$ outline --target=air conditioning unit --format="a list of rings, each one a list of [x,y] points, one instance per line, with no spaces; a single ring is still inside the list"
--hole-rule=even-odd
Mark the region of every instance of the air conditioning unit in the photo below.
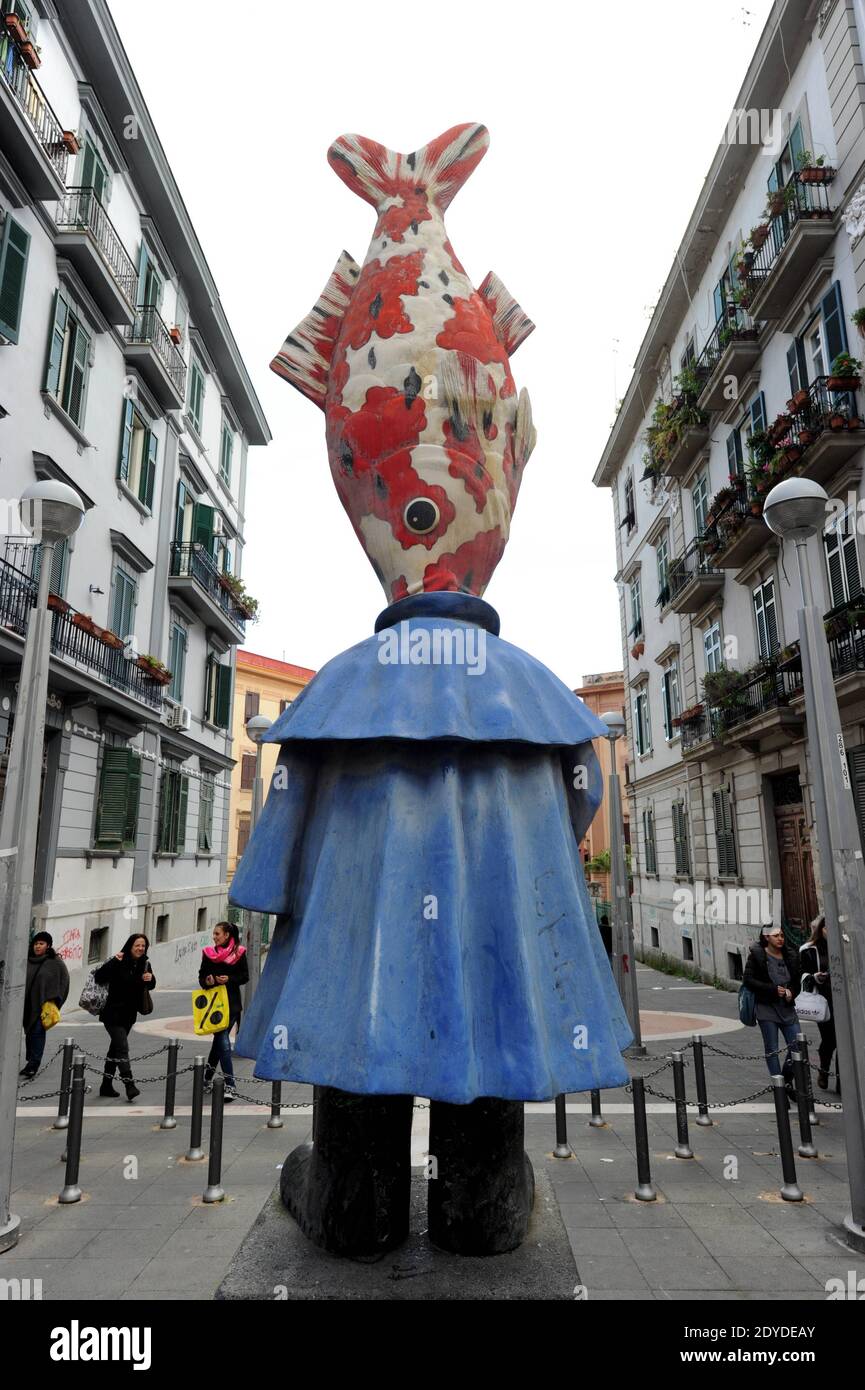
[[[175,729],[186,730],[190,730],[192,719],[190,707],[175,707],[171,713],[169,720],[170,727]]]

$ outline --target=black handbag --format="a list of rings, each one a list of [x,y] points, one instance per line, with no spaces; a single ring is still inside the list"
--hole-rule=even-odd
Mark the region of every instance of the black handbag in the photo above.
[[[140,1003],[139,1002],[138,1013],[142,1015],[150,1015],[153,1011],[153,1003],[151,991],[147,984],[142,983]],[[145,966],[145,973],[150,973],[149,961]]]

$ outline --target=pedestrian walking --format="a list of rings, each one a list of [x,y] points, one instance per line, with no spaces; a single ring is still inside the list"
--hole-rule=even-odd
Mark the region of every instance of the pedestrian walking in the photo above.
[[[599,920],[598,926],[605,952],[609,961],[612,961],[612,931],[608,915],[604,913]]]
[[[127,1101],[132,1101],[141,1094],[134,1082],[130,1065],[128,1039],[139,1012],[150,1012],[149,994],[157,984],[148,960],[149,940],[142,934],[134,934],[128,938],[120,952],[96,970],[94,977],[95,983],[108,986],[108,997],[99,1017],[109,1035],[110,1044],[99,1096],[116,1097],[120,1094],[112,1085],[116,1068],[125,1086]]]
[[[786,944],[783,929],[771,922],[762,927],[760,940],[751,946],[743,974],[743,983],[751,989],[756,999],[756,1019],[762,1034],[769,1075],[783,1075],[789,1103],[793,1095],[793,1067],[790,1050],[795,1044],[800,1027],[794,1004],[801,982],[801,967],[797,953]],[[783,1034],[788,1050],[782,1067],[778,1054],[779,1033]]]
[[[229,1017],[227,1026],[214,1034],[205,1069],[205,1090],[210,1091],[217,1066],[221,1065],[225,1080],[224,1100],[230,1103],[237,1096],[229,1034],[234,1026],[239,1028],[242,1011],[241,987],[249,981],[248,961],[245,948],[240,942],[238,926],[223,920],[213,926],[213,946],[204,948],[199,973],[199,986],[210,988],[219,985],[226,985],[229,1004]]]
[[[46,930],[34,934],[28,953],[26,987],[23,1020],[26,1049],[26,1063],[19,1075],[30,1080],[37,1074],[43,1058],[47,1029],[43,1020],[43,1011],[46,1005],[54,1005],[59,1011],[68,996],[70,981],[66,964],[54,953],[52,936]]]
[[[834,1018],[831,1011],[832,1007],[831,987],[825,917],[821,914],[812,921],[812,931],[809,940],[800,947],[800,961],[802,973],[809,973],[813,975],[818,992],[826,999],[830,1011],[826,1020],[817,1023],[820,1038],[817,1086],[822,1089],[828,1088],[831,1063],[837,1045]]]

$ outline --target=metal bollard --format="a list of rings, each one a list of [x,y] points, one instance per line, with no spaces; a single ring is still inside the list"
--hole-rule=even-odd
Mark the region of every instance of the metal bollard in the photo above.
[[[780,1194],[785,1201],[804,1201],[803,1194],[797,1183],[785,1084],[782,1075],[772,1077],[774,1099],[782,1165],[783,1183]]]
[[[696,1122],[698,1126],[709,1127],[713,1125],[713,1121],[709,1115],[702,1035],[692,1035],[692,1046],[694,1057],[695,1085],[698,1105],[698,1116]]]
[[[221,1182],[224,1101],[224,1077],[214,1076],[212,1085],[209,1148],[208,1184],[203,1196],[204,1203],[214,1203],[224,1200],[225,1192]]]
[[[159,1128],[163,1130],[173,1130],[178,1125],[174,1113],[177,1075],[178,1057],[180,1042],[176,1039],[172,1039],[168,1045],[168,1066],[166,1078],[164,1112]]]
[[[566,1096],[562,1094],[555,1097],[556,1146],[553,1155],[557,1159],[570,1159],[573,1155],[567,1139]]]
[[[52,1128],[59,1130],[67,1129],[69,1125],[70,1090],[73,1060],[75,1046],[73,1038],[64,1039],[61,1073],[60,1092],[57,1117]]]
[[[799,1052],[791,1053],[793,1062],[800,1137],[798,1149],[798,1156],[806,1158],[818,1158],[818,1152],[813,1142],[809,1113],[809,1104],[807,1092],[807,1083],[803,1059]]]
[[[673,1051],[671,1055],[673,1060],[674,1089],[677,1131],[677,1143],[674,1151],[677,1158],[686,1159],[693,1159],[694,1155],[689,1143],[688,1123],[683,1059],[681,1051]]]
[[[808,1042],[804,1033],[800,1032],[797,1036],[797,1049],[803,1060],[805,1069],[806,1091],[808,1102],[808,1118],[811,1126],[817,1126],[820,1122],[815,1110],[811,1068],[809,1054]]]
[[[272,1084],[271,1099],[271,1113],[266,1127],[270,1129],[277,1129],[283,1127],[283,1121],[280,1114],[281,1106],[281,1081],[274,1081]]]
[[[635,1077],[632,1082],[634,1123],[635,1131],[638,1183],[634,1195],[638,1201],[657,1201],[657,1193],[651,1178],[644,1081],[642,1077]]]
[[[205,1059],[201,1054],[194,1058],[192,1101],[189,1147],[185,1156],[188,1162],[202,1160],[205,1156],[203,1148],[201,1147],[204,1087],[204,1065]]]
[[[82,1192],[79,1182],[80,1153],[82,1136],[85,1089],[85,1056],[75,1052],[72,1069],[70,1107],[66,1157],[65,1184],[58,1198],[59,1204],[71,1204],[81,1200]]]
[[[592,1114],[588,1123],[590,1127],[606,1127],[606,1122],[603,1117],[601,1111],[601,1098],[599,1089],[595,1089],[590,1092]]]

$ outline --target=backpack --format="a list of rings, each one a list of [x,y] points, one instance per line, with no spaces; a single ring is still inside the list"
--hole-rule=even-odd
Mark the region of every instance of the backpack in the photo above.
[[[108,986],[97,984],[95,980],[96,967],[89,974],[83,987],[79,1000],[79,1007],[87,1012],[98,1016],[105,1007],[108,997]]]
[[[740,1021],[746,1026],[756,1026],[756,998],[752,990],[743,983],[738,992],[738,1010]]]

